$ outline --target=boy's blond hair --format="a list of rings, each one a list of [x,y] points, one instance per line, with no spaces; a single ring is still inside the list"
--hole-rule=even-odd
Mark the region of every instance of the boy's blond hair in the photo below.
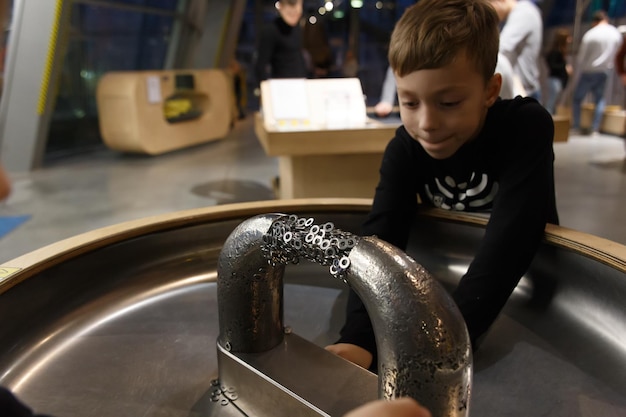
[[[468,59],[474,62],[475,68],[487,81],[494,75],[496,65],[499,43],[499,21],[496,11],[487,0],[421,0],[416,4],[409,7],[397,23],[391,37],[388,57],[390,65],[397,75],[402,76],[421,69],[435,69],[450,64],[460,51],[466,51]]]

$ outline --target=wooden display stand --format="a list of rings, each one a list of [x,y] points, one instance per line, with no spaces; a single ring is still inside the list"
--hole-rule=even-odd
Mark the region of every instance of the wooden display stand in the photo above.
[[[620,136],[626,135],[626,111],[615,105],[609,105],[605,107],[599,130],[604,133]],[[590,103],[584,103],[581,107],[581,113],[580,128],[586,130],[591,130],[595,106]]]
[[[347,197],[372,198],[379,178],[378,173],[385,147],[395,133],[399,123],[386,124],[367,118],[360,83],[355,83],[353,79],[322,79],[316,80],[301,80],[300,89],[305,88],[309,104],[303,104],[302,97],[298,98],[300,104],[313,109],[309,114],[301,113],[302,118],[290,120],[281,119],[272,105],[276,98],[267,80],[261,84],[263,114],[255,114],[255,132],[267,155],[279,157],[279,198]],[[324,115],[324,96],[328,90],[335,94],[345,88],[347,96],[355,97],[353,114],[338,114],[343,110],[337,107],[333,108],[335,120],[330,125]],[[340,120],[344,120],[345,126],[340,126]]]
[[[231,76],[225,70],[210,69],[206,70],[187,70],[120,72],[106,73],[99,82],[96,95],[98,108],[101,135],[106,145],[114,150],[155,155],[222,138],[228,134],[235,118],[233,85]]]
[[[278,193],[280,198],[352,197],[359,198],[373,198],[379,178],[379,169],[384,151],[401,122],[385,123],[367,118],[359,79],[338,79],[294,80],[274,80],[261,82],[262,113],[255,114],[254,122],[256,135],[268,156],[279,157],[279,176]],[[557,115],[554,119],[555,129],[554,142],[563,142],[568,140],[570,121],[569,116]],[[327,106],[328,95],[340,98],[343,109],[334,102],[331,112]],[[276,82],[278,86],[274,89],[271,84]],[[329,124],[328,115],[333,118]],[[282,107],[278,111],[276,105]],[[346,108],[354,104],[352,109]]]
[[[565,142],[569,139],[570,120],[569,116],[559,115],[553,115],[554,129],[554,142]]]
[[[602,125],[602,131],[605,133],[611,134],[619,136],[626,136],[626,110],[618,109],[609,110],[604,112],[604,119]]]

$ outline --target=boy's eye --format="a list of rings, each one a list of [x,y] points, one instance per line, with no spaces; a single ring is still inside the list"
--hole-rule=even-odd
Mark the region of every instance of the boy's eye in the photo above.
[[[409,108],[413,108],[417,106],[418,104],[417,102],[413,101],[405,101],[401,104],[404,104],[402,105]]]
[[[444,107],[454,107],[460,104],[461,103],[460,99],[459,101],[441,102],[441,106]]]

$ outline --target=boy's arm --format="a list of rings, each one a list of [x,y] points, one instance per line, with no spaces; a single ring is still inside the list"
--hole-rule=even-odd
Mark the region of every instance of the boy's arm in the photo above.
[[[526,101],[515,113],[510,131],[511,137],[501,139],[507,143],[500,153],[494,153],[494,157],[501,162],[504,171],[499,180],[499,189],[483,239],[476,255],[453,294],[468,327],[473,346],[477,348],[477,341],[488,329],[495,320],[522,276],[528,268],[542,239],[546,222],[558,223],[554,193],[553,162],[554,158],[552,143],[554,128],[551,115],[537,103]]]

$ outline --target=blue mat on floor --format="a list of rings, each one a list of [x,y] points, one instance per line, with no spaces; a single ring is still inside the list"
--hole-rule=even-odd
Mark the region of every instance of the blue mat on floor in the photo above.
[[[0,239],[6,235],[22,224],[30,219],[31,215],[24,215],[20,216],[0,216]]]

